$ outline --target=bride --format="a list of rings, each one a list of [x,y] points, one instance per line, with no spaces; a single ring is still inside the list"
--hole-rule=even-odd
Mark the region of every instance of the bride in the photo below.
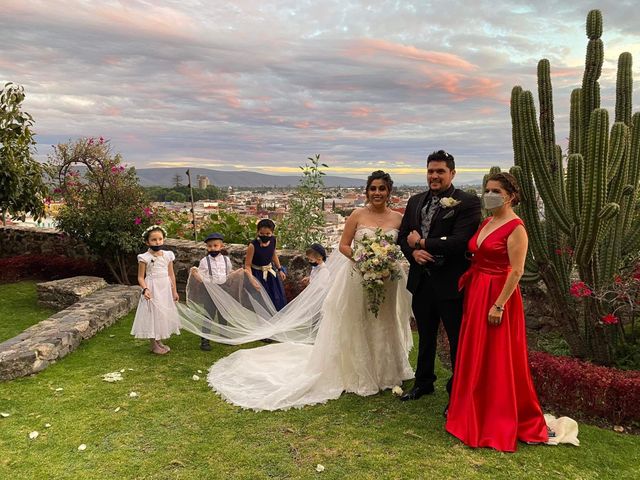
[[[373,235],[379,229],[396,239],[402,216],[387,207],[393,184],[390,175],[382,171],[375,171],[368,178],[366,188],[367,206],[355,210],[347,220],[338,250],[327,261],[332,278],[324,284],[321,304],[316,308],[320,321],[314,321],[314,343],[306,344],[296,340],[296,335],[288,335],[282,330],[300,330],[300,326],[289,318],[270,320],[265,328],[275,329],[269,336],[283,342],[255,348],[239,350],[215,363],[208,372],[208,384],[228,402],[253,410],[276,410],[321,403],[338,398],[344,391],[367,396],[395,386],[414,376],[408,361],[408,353],[412,346],[412,337],[409,325],[410,301],[403,279],[385,281],[385,297],[376,316],[369,311],[368,299],[361,284],[362,276],[353,269],[353,243]],[[284,317],[300,317],[300,312],[311,313],[304,307],[318,298],[318,294],[306,295],[304,291],[291,305],[293,311],[281,312]]]

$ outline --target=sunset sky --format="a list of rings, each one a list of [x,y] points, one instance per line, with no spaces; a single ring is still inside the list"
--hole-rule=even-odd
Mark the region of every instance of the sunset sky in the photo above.
[[[129,164],[139,167],[191,166],[228,170],[246,169],[266,173],[295,173],[308,156],[318,153],[330,167],[329,174],[360,177],[375,169],[389,170],[400,183],[422,181],[426,154],[441,147],[456,156],[461,181],[476,179],[492,164],[507,167],[512,164],[509,99],[513,84],[536,90],[536,62],[545,56],[551,60],[558,136],[564,147],[570,91],[581,82],[586,42],[584,23],[589,8],[600,8],[604,15],[605,67],[603,71],[603,106],[612,108],[617,56],[625,50],[635,55],[635,112],[640,104],[640,7],[637,0],[557,1],[373,1],[182,1],[0,0],[2,43],[0,58],[0,81],[23,84],[28,95],[23,108],[35,117],[39,157],[45,158],[53,144],[82,136],[106,136]]]

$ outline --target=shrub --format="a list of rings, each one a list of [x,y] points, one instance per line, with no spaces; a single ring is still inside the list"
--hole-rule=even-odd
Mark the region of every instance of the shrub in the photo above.
[[[531,371],[540,401],[546,406],[555,408],[565,414],[604,418],[616,424],[640,423],[640,371],[624,371],[596,365],[570,357],[554,356],[543,352],[529,351]]]
[[[103,271],[98,264],[85,259],[72,258],[60,255],[21,255],[18,256],[0,259],[0,283],[10,283],[25,279],[52,280],[81,275],[104,276]]]

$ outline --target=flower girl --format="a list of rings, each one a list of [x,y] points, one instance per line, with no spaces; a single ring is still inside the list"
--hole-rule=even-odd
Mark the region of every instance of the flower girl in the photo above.
[[[149,249],[144,253],[137,256],[138,262],[138,283],[143,290],[138,305],[131,333],[136,338],[150,338],[152,352],[161,355],[168,353],[171,349],[162,343],[163,339],[169,338],[173,333],[180,334],[179,327],[180,323],[175,303],[179,298],[176,287],[176,281],[173,266],[175,255],[170,251],[162,249],[166,232],[162,226],[152,225],[143,232],[143,238]]]

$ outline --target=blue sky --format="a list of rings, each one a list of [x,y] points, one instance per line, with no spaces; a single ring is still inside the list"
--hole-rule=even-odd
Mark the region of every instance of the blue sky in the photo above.
[[[105,136],[128,163],[137,167],[190,166],[228,170],[245,169],[267,173],[295,173],[307,157],[319,152],[332,173],[360,178],[376,168],[390,171],[399,183],[422,181],[425,157],[430,151],[442,148],[456,156],[460,181],[478,178],[490,165],[510,166],[512,161],[508,97],[514,84],[536,89],[535,69],[539,58],[549,58],[552,66],[557,134],[564,147],[570,90],[580,85],[586,44],[584,25],[589,8],[600,8],[604,15],[605,66],[602,79],[604,107],[612,108],[617,55],[628,50],[636,57],[635,73],[640,63],[640,7],[633,1],[415,1],[358,2],[354,1],[179,1],[3,0],[0,21],[3,45],[0,61],[0,80],[23,84],[27,93],[25,108],[35,117],[41,159],[51,152],[51,144],[82,136]]]

